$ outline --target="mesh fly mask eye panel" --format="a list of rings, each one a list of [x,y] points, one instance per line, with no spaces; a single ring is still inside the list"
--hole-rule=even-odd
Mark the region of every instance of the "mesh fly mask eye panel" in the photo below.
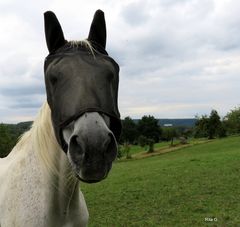
[[[115,61],[107,55],[94,50],[94,55],[87,48],[66,48],[49,55],[45,60],[44,71],[47,96],[47,100],[51,110],[53,126],[57,140],[65,152],[67,152],[67,146],[63,138],[62,129],[80,116],[87,112],[97,112],[105,114],[110,117],[110,128],[118,141],[121,131],[121,121],[117,102],[118,98],[119,66]]]

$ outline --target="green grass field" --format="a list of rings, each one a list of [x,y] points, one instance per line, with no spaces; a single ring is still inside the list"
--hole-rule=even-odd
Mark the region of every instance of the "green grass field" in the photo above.
[[[107,179],[100,183],[89,185],[81,183],[81,187],[87,203],[90,215],[89,226],[112,226],[116,227],[125,226],[189,226],[240,226],[240,137],[225,138],[227,139],[216,140],[210,143],[201,144],[153,157],[137,160],[124,161],[115,163],[112,170]]]

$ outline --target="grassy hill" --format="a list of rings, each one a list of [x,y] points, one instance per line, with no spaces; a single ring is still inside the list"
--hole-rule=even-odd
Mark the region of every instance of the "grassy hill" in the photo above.
[[[109,177],[101,183],[91,185],[81,184],[82,190],[88,205],[90,216],[90,221],[89,226],[162,226],[232,226],[240,226],[240,146],[240,137],[225,138],[227,139],[216,140],[210,143],[197,145],[157,156],[143,159],[115,163]]]

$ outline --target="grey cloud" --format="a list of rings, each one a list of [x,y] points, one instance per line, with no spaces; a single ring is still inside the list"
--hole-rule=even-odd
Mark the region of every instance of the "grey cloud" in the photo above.
[[[40,94],[44,94],[45,92],[45,88],[43,84],[38,84],[40,85],[32,85],[17,87],[18,86],[11,87],[7,87],[1,88],[0,93],[1,95],[6,96],[22,96]]]
[[[145,23],[149,18],[149,16],[147,10],[143,7],[144,5],[144,1],[138,1],[129,4],[125,7],[122,10],[122,15],[126,23],[131,25],[132,26],[140,26]]]
[[[22,101],[24,100],[19,100],[19,102],[16,101],[15,103],[9,105],[9,108],[16,109],[36,109],[40,108],[41,104],[42,106],[43,101],[40,101],[36,99],[33,97],[30,99],[29,99]]]
[[[134,117],[150,113],[158,117],[192,117],[197,113],[202,114],[212,108],[219,108],[219,112],[223,113],[239,104],[238,97],[238,92],[240,88],[239,73],[240,73],[239,60],[240,32],[239,28],[240,20],[240,2],[235,0],[226,1],[210,0],[176,0],[144,1],[140,0],[129,3],[122,1],[111,3],[107,1],[98,2],[92,1],[90,9],[99,8],[101,4],[106,15],[108,30],[108,38],[107,49],[109,53],[120,65],[120,85],[119,104],[123,117],[127,114]],[[42,13],[49,8],[55,10],[66,32],[66,37],[73,35],[80,37],[89,27],[88,22],[92,20],[92,15],[85,13],[88,3],[73,7],[66,3],[57,1],[48,1],[44,0],[37,4],[29,5],[27,11],[25,6],[15,0],[11,3],[7,3],[6,8],[0,7],[0,16],[9,12],[9,6],[13,14],[23,22],[25,27],[19,27],[19,35],[15,42],[8,40],[0,43],[11,43],[13,44],[0,46],[2,53],[0,60],[0,96],[2,93],[1,107],[13,109],[22,113],[34,114],[41,103],[45,98],[45,91],[43,77],[43,62],[44,56],[47,52],[44,39]],[[13,48],[16,53],[13,58],[7,59],[6,54]],[[0,113],[0,119],[6,119],[7,111],[3,111],[4,115]],[[84,25],[78,29],[79,22]],[[28,29],[34,35],[27,34]]]

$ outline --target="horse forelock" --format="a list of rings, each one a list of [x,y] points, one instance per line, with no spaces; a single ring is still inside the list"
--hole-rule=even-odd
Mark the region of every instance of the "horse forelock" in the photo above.
[[[73,40],[72,40],[67,43],[71,44],[69,45],[74,48],[75,47],[84,47],[89,50],[93,53],[93,49],[94,51],[93,47],[89,41],[85,39],[86,40],[79,40],[81,41]]]
[[[86,39],[84,40],[79,40],[81,41],[73,40],[69,41],[63,46],[59,48],[56,52],[57,53],[61,53],[63,50],[63,52],[67,50],[81,49],[83,48],[90,52],[92,56],[95,56],[94,52],[96,51],[96,50],[91,43],[91,42]]]

